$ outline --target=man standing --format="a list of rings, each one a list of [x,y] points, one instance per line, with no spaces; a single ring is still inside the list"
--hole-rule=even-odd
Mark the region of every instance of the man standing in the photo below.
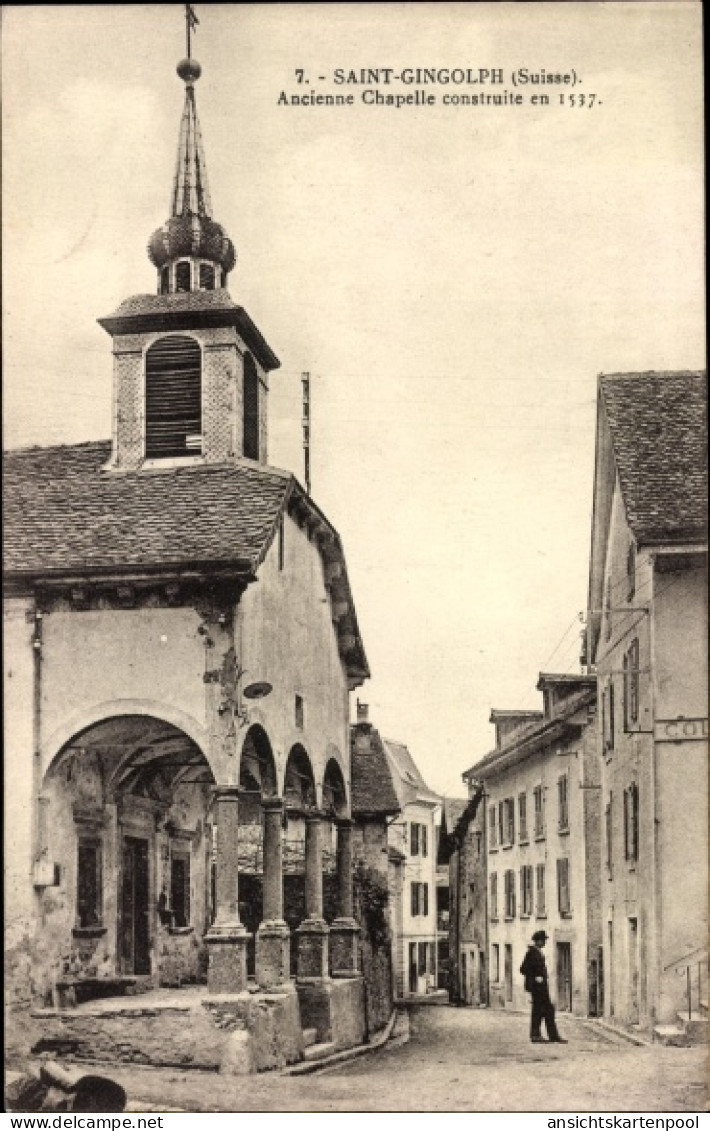
[[[537,1043],[544,1042],[541,1032],[541,1021],[545,1021],[548,1040],[554,1043],[567,1043],[558,1033],[555,1020],[555,1009],[549,997],[548,976],[545,959],[542,950],[548,938],[544,930],[533,933],[532,940],[519,971],[525,977],[525,990],[531,994],[532,1005],[530,1039]]]

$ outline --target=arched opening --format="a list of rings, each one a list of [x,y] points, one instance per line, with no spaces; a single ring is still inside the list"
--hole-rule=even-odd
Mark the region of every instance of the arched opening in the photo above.
[[[256,932],[263,917],[264,828],[262,802],[264,798],[274,797],[277,793],[276,767],[270,742],[264,729],[257,724],[249,729],[243,744],[240,761],[239,788],[239,904],[240,918],[250,935],[247,947],[247,971],[250,976],[255,972],[255,944]]]
[[[209,264],[200,264],[199,271],[199,284],[201,290],[212,290],[215,286],[215,269],[213,265]]]
[[[247,352],[244,357],[243,396],[243,453],[244,457],[255,460],[259,459],[259,380],[256,365],[251,354]]]
[[[188,261],[181,261],[177,263],[175,272],[176,284],[176,292],[189,292],[191,289],[191,263]]]
[[[344,778],[339,763],[332,757],[326,765],[323,782],[323,809],[325,814],[334,818],[346,816],[348,811],[347,800],[347,795]]]
[[[202,939],[211,920],[210,873],[213,850],[212,793],[214,778],[205,756],[192,738],[172,724],[154,716],[124,715],[101,720],[79,732],[61,747],[45,774],[39,808],[39,853],[46,860],[54,882],[41,889],[42,921],[37,980],[42,996],[49,1000],[68,991],[77,1000],[119,992],[147,978],[161,985],[177,986],[206,980],[207,958]]]
[[[202,355],[199,344],[194,338],[181,335],[172,335],[158,339],[147,351],[145,366],[145,458],[156,459],[185,456],[201,452],[202,421],[201,388]]]

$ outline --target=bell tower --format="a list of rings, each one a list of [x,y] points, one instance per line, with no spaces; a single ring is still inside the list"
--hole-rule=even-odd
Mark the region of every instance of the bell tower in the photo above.
[[[213,219],[205,159],[195,97],[195,85],[201,74],[200,64],[191,56],[191,34],[196,18],[190,5],[186,5],[188,56],[178,64],[177,74],[186,86],[168,220],[149,238],[148,255],[157,272],[156,294],[134,295],[98,323],[112,336],[114,357],[114,395],[112,456],[106,470],[136,471],[243,460],[266,464],[268,376],[280,363],[244,309],[234,303],[227,289],[227,280],[236,263],[235,247],[222,226]]]

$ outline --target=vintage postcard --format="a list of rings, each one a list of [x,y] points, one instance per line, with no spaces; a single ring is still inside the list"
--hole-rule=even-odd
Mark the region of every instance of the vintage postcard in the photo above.
[[[649,2],[9,5],[2,7],[6,1058],[8,1107],[13,1111],[242,1112],[697,1113],[705,1108],[707,1016],[707,505],[701,5],[687,0]]]

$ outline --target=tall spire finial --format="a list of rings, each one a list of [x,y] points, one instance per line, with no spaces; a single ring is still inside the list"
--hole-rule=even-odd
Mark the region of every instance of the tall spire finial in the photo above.
[[[185,101],[180,127],[177,158],[168,221],[152,235],[148,248],[149,257],[159,271],[159,293],[172,293],[177,290],[226,288],[227,275],[233,269],[236,259],[235,249],[222,227],[213,220],[201,134],[197,114],[194,86],[201,74],[201,66],[191,55],[191,35],[199,21],[191,4],[186,3],[185,10],[187,56],[177,65],[177,72],[185,85]]]
[[[198,18],[191,4],[187,3],[185,5],[186,33],[186,49],[187,58],[191,59],[191,33],[199,23]]]

